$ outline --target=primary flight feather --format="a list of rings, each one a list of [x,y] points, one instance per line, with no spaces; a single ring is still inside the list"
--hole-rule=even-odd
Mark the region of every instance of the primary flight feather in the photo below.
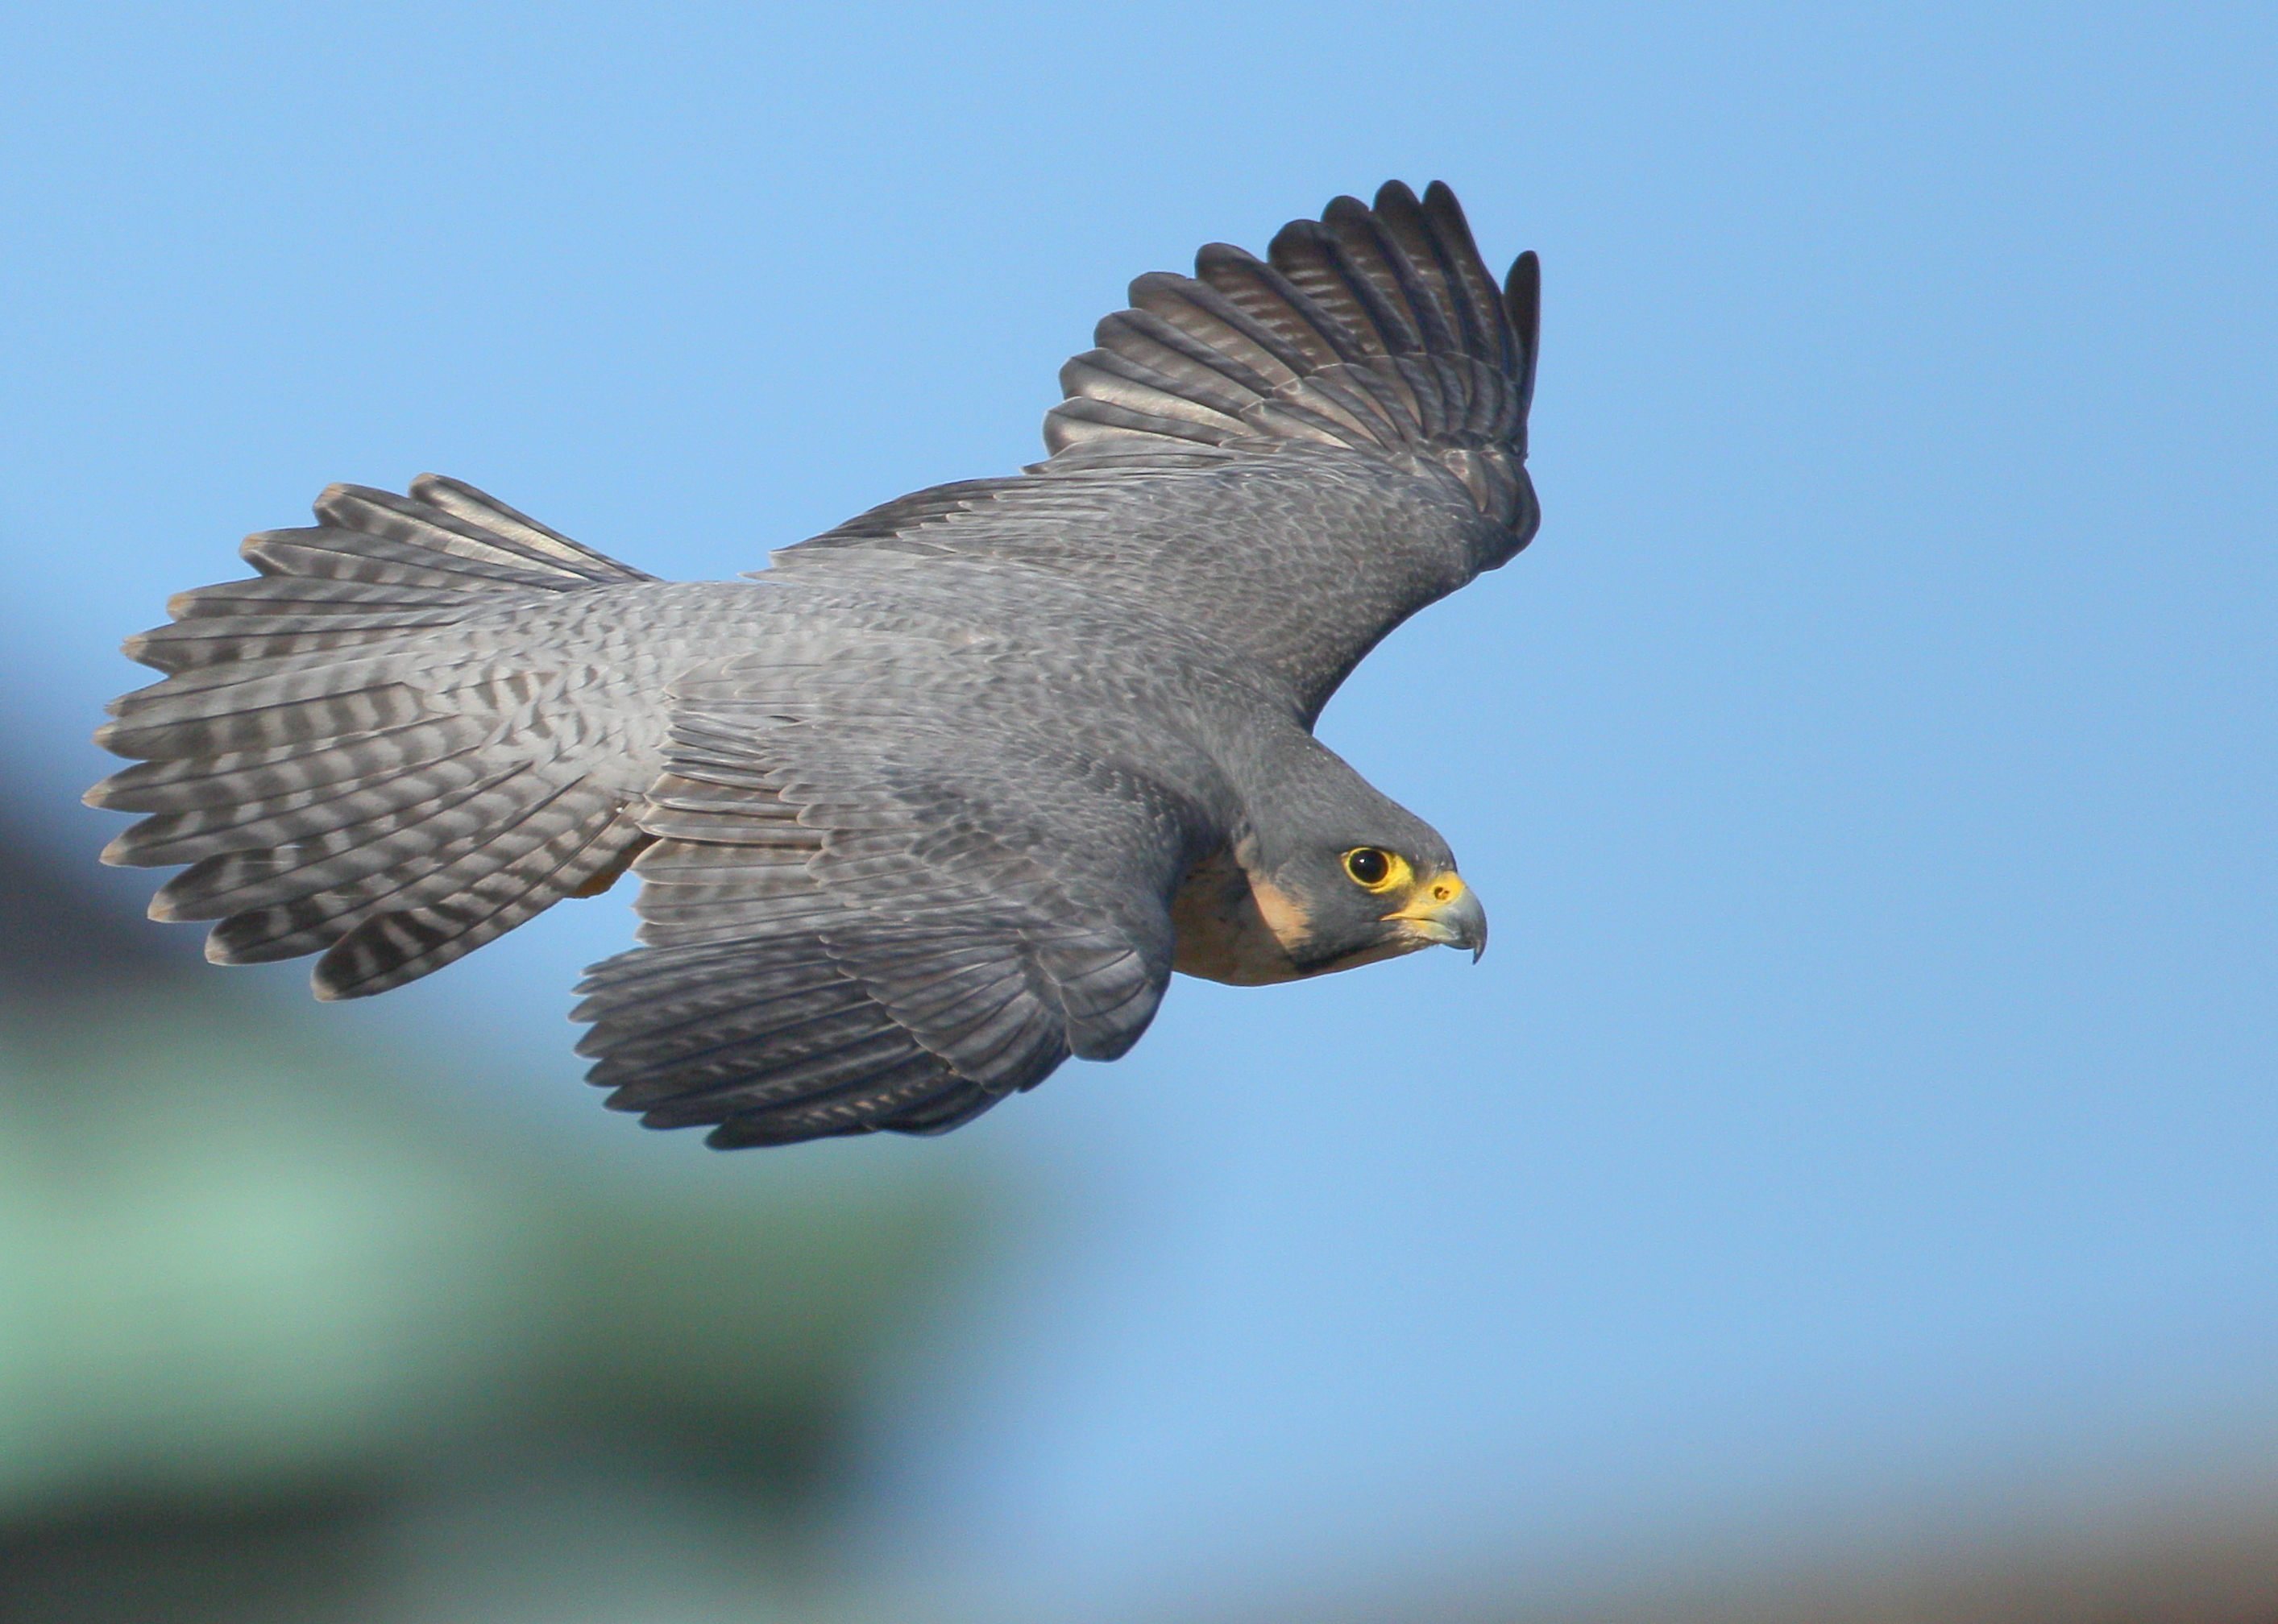
[[[638,873],[641,946],[594,966],[580,988],[592,1079],[652,1126],[708,1125],[721,1147],[959,1126],[1074,1056],[1117,1057],[1145,1030],[1173,969],[1246,985],[1340,970],[1437,943],[1482,949],[1486,919],[1441,838],[1311,738],[1311,725],[1343,676],[1403,619],[1517,553],[1540,522],[1525,463],[1540,278],[1531,253],[1494,282],[1449,189],[1393,185],[1283,228],[1263,261],[1225,244],[1203,248],[1193,278],[1151,272],[1061,374],[1066,397],[1045,419],[1049,459],[1020,475],[923,490],[774,554],[772,567],[742,581],[667,583],[591,551],[459,481],[423,476],[406,496],[335,485],[316,502],[317,527],[256,534],[242,549],[260,577],[187,591],[126,652],[167,677],[117,702],[99,742],[137,761],[89,792],[92,804],[147,814],[105,850],[111,863],[188,865],[157,893],[155,919],[213,920],[208,957],[233,964],[314,954],[319,998],[383,992],[444,965],[554,903]]]

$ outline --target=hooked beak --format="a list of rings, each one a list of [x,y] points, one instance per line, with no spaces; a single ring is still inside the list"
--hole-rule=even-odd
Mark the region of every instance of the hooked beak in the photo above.
[[[1474,963],[1483,955],[1487,939],[1487,923],[1484,910],[1475,893],[1451,872],[1419,888],[1416,902],[1386,918],[1403,921],[1412,934],[1430,943],[1472,949]]]

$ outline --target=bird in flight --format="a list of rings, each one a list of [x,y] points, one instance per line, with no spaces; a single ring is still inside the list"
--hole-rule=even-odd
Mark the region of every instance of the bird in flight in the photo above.
[[[313,954],[319,999],[378,994],[436,970],[554,904],[638,874],[641,946],[594,965],[579,988],[592,1080],[653,1127],[705,1125],[721,1147],[959,1126],[1074,1056],[1120,1057],[1148,1026],[1173,970],[1246,986],[1340,971],[1438,943],[1481,950],[1486,917],[1441,836],[1312,738],[1313,721],[1344,676],[1401,621],[1524,548],[1540,521],[1525,461],[1540,293],[1533,254],[1494,281],[1449,188],[1393,185],[1282,228],[1264,260],[1221,243],[1200,250],[1194,277],[1149,273],[1064,370],[1042,461],[1018,475],[921,490],[772,555],[771,567],[734,582],[666,583],[581,545],[460,481],[425,475],[405,495],[335,484],[315,502],[316,526],[256,533],[241,548],[258,577],[184,591],[125,652],[166,676],[117,701],[98,742],[135,762],[88,792],[91,804],[146,814],[104,850],[109,863],[187,866],[156,894],[154,919],[212,921],[207,957],[238,964]]]

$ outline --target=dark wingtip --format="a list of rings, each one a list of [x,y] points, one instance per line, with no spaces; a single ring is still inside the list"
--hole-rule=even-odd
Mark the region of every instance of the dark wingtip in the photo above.
[[[1461,244],[1475,252],[1475,246],[1465,214],[1452,188],[1445,181],[1433,180],[1426,187],[1420,204],[1416,204],[1424,217],[1434,222],[1450,244]]]
[[[1513,263],[1505,281],[1504,296],[1507,309],[1520,343],[1523,360],[1522,403],[1531,405],[1539,347],[1540,294],[1540,267],[1538,255],[1531,249],[1520,255]]]
[[[1504,291],[1507,309],[1532,357],[1539,331],[1540,275],[1539,255],[1531,249],[1516,258],[1506,278]]]
[[[1376,194],[1374,205],[1378,211],[1414,210],[1419,208],[1418,201],[1415,194],[1405,182],[1392,179],[1382,185]],[[1433,186],[1437,187],[1441,183],[1433,182]]]

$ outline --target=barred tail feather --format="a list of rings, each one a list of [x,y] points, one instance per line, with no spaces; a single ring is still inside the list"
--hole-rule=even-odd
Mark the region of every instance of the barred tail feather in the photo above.
[[[360,996],[399,985],[452,961],[559,900],[610,880],[646,838],[623,813],[623,795],[594,786],[579,763],[514,740],[503,713],[531,698],[537,675],[485,667],[477,652],[435,645],[434,632],[507,601],[651,580],[456,481],[423,475],[405,495],[336,484],[316,502],[317,526],[256,534],[241,548],[258,576],[180,593],[169,605],[173,622],[128,640],[126,652],[166,677],[116,702],[98,743],[139,760],[88,791],[89,804],[146,814],[104,850],[105,862],[137,865],[188,865],[153,898],[154,918],[213,920],[208,957],[234,964],[323,953],[313,977],[319,997]]]

